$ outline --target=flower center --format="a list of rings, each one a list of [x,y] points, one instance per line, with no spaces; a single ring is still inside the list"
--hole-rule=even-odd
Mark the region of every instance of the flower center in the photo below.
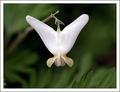
[[[55,61],[55,65],[58,66],[64,66],[65,64],[65,62],[63,56],[57,55]]]

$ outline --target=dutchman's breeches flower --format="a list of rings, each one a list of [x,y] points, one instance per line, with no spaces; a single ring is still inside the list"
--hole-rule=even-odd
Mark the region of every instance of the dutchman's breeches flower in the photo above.
[[[66,63],[69,67],[73,66],[73,60],[70,58],[66,56],[69,51],[70,51],[74,44],[79,34],[82,29],[87,23],[89,19],[89,16],[86,14],[84,14],[80,16],[75,20],[63,29],[63,31],[61,31],[59,25],[60,27],[59,22],[57,26],[58,26],[57,31],[56,31],[52,28],[46,24],[28,15],[27,17],[26,15],[26,19],[29,24],[35,29],[41,38],[47,48],[54,56],[54,57],[48,59],[47,62],[47,66],[50,67],[55,63],[56,66],[64,66]]]

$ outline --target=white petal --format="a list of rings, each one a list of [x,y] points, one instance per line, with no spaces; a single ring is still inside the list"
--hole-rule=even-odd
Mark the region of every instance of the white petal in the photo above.
[[[56,39],[57,35],[57,33],[58,32],[54,31],[55,30],[46,24],[30,16],[26,16],[26,19],[29,24],[35,29],[41,38],[45,45],[51,53],[56,53],[57,48],[56,47],[56,41],[57,37]]]
[[[61,48],[61,53],[68,53],[70,51],[74,44],[79,34],[82,29],[87,23],[89,19],[89,16],[87,14],[83,14],[70,24],[64,28],[60,35],[61,35],[60,39],[61,37],[61,45],[62,43]]]

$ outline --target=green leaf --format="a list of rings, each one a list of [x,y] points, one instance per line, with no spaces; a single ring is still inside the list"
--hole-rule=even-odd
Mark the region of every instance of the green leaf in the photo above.
[[[111,69],[107,68],[109,69],[105,68],[101,68],[97,70],[96,71],[91,78],[91,79],[87,86],[92,87],[96,87],[94,88],[98,87],[105,88],[111,87],[115,87],[115,76],[116,76],[115,72],[115,68],[109,68]]]
[[[34,64],[35,64],[35,63],[38,58],[38,56],[34,53],[27,50],[24,51],[21,51],[13,54],[12,56],[6,57],[5,61],[4,65],[5,63],[5,79],[11,82],[15,82],[19,81],[20,82],[24,85],[25,81],[24,83],[25,80],[22,78],[20,74],[22,73],[22,74],[26,73],[24,74],[29,74],[33,71],[32,67],[29,66]]]

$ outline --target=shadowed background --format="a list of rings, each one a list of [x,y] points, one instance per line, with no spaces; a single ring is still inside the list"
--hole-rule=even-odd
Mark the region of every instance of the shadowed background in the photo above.
[[[4,64],[4,87],[7,88],[112,88],[116,87],[116,5],[114,4],[5,4],[4,7]],[[85,13],[89,15],[90,19],[88,23],[81,32],[72,49],[68,54],[74,61],[74,65],[71,69],[67,65],[63,67],[56,67],[54,64],[51,69],[47,67],[46,62],[48,58],[52,57],[52,55],[47,49],[40,38],[38,34],[32,29],[28,33],[29,27],[25,19],[26,15],[30,15],[38,19],[43,20],[49,16],[52,13],[56,12],[57,10],[61,11],[55,16],[64,22],[65,26],[61,26],[61,30],[79,16]],[[56,27],[54,23],[54,19],[49,19],[51,20],[45,22],[56,30]]]

